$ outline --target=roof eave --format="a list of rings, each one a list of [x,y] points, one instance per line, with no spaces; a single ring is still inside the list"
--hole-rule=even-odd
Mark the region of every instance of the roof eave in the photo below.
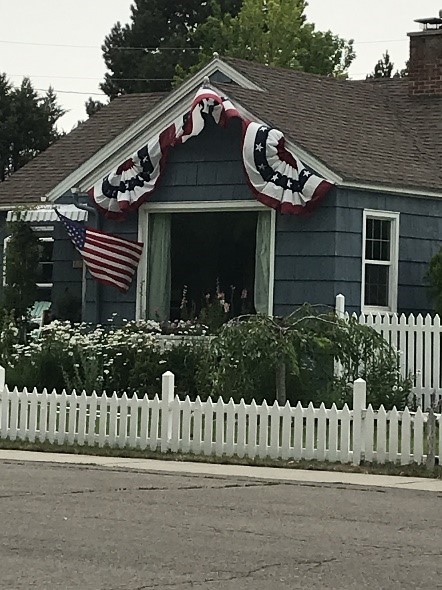
[[[88,189],[88,178],[102,163],[111,161],[114,154],[124,150],[129,143],[143,137],[143,131],[150,128],[154,129],[158,121],[162,123],[166,113],[169,120],[177,105],[188,98],[204,81],[204,79],[217,71],[221,72],[230,78],[241,87],[257,91],[262,91],[262,89],[231,66],[218,58],[214,59],[197,73],[173,91],[163,100],[158,103],[155,108],[130,126],[121,134],[94,155],[61,182],[56,184],[47,194],[48,200],[53,201],[69,191],[71,187],[79,185],[82,190]]]

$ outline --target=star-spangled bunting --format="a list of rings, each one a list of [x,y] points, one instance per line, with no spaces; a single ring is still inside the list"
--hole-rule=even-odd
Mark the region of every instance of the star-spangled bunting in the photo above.
[[[128,240],[90,228],[69,219],[56,210],[57,215],[65,227],[72,242],[81,255],[92,276],[100,282],[117,288],[122,292],[126,292],[129,288],[141,256],[143,244],[138,242]]]
[[[89,191],[96,204],[108,217],[122,218],[128,210],[136,209],[145,201],[154,190],[164,170],[168,149],[184,142],[200,133],[204,127],[206,119],[210,117],[221,126],[225,126],[231,118],[240,118],[243,124],[242,147],[242,155],[248,183],[256,198],[263,203],[284,213],[299,214],[311,210],[330,190],[332,183],[320,177],[307,169],[297,157],[286,149],[284,136],[281,131],[259,123],[253,122],[243,117],[228,98],[222,97],[211,89],[201,88],[197,93],[189,110],[184,117],[175,120],[147,144],[138,150],[128,159],[109,174]]]

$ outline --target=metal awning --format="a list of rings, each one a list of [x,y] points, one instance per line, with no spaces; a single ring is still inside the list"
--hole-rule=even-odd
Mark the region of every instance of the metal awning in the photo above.
[[[54,222],[59,220],[53,205],[40,205],[27,209],[16,209],[7,211],[7,222],[20,220],[28,222]],[[62,204],[56,205],[56,209],[62,214],[71,220],[76,221],[85,221],[88,217],[88,212],[78,208],[72,204]]]

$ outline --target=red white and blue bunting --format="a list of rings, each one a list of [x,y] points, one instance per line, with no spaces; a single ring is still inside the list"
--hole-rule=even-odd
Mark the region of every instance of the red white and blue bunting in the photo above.
[[[165,168],[168,149],[176,145],[182,144],[192,137],[197,136],[203,129],[208,116],[221,126],[225,126],[231,118],[239,118],[242,122],[242,156],[248,183],[256,198],[263,203],[284,213],[301,214],[311,210],[330,190],[332,183],[318,176],[306,168],[296,156],[286,149],[282,132],[266,125],[250,121],[242,116],[230,101],[208,88],[201,88],[197,93],[187,114],[176,120],[93,187],[89,192],[99,209],[108,217],[123,218],[128,211],[136,209],[149,198],[150,194],[154,191]]]

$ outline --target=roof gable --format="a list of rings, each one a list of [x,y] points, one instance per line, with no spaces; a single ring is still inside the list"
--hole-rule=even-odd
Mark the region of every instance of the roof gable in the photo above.
[[[388,189],[425,194],[442,193],[442,170],[439,163],[442,150],[442,97],[419,99],[408,97],[407,79],[379,81],[347,81],[228,58],[224,60],[215,59],[197,74],[171,93],[125,95],[116,99],[70,133],[62,138],[0,185],[0,206],[38,201],[46,194],[54,201],[72,186],[79,184],[85,190],[115,165],[119,163],[174,119],[187,111],[194,94],[206,76],[222,73],[222,82],[214,85],[231,98],[241,114],[276,127],[286,135],[289,145],[305,163],[337,183],[370,186],[384,186]]]

